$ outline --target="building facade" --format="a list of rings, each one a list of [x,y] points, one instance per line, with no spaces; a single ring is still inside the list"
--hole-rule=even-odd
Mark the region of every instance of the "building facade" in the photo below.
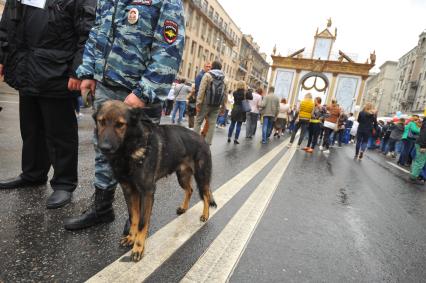
[[[185,12],[186,26],[185,45],[183,59],[178,76],[192,82],[206,63],[214,60],[218,60],[222,62],[223,68],[226,77],[228,89],[232,90],[236,87],[236,82],[243,77],[239,74],[240,66],[245,63],[249,64],[246,56],[241,57],[241,53],[244,39],[244,50],[246,50],[246,44],[249,40],[253,56],[250,65],[250,70],[246,69],[249,73],[244,77],[246,82],[252,86],[257,79],[262,82],[266,81],[269,68],[269,64],[265,61],[260,64],[262,56],[259,53],[259,48],[252,40],[246,38],[238,27],[217,0],[183,0]],[[245,52],[246,55],[251,52]]]
[[[273,59],[272,72],[270,79],[270,85],[274,87],[276,96],[287,99],[292,107],[296,107],[298,104],[308,92],[316,96],[321,97],[323,102],[329,104],[334,98],[346,112],[358,112],[360,108],[370,70],[374,67],[376,56],[375,52],[371,53],[369,58],[363,63],[355,62],[354,58],[340,50],[338,51],[339,57],[333,56],[333,47],[337,37],[337,29],[331,30],[332,22],[330,18],[327,23],[327,27],[322,32],[317,31],[314,37],[314,44],[312,52],[304,48],[285,56],[275,55],[277,50],[274,48],[272,59]]]
[[[397,72],[397,76],[391,104],[391,112],[394,113],[400,111],[404,113],[414,113],[418,112],[422,113],[426,104],[426,30],[420,34],[417,46],[415,47],[399,59],[396,72]]]
[[[366,89],[362,105],[365,105],[365,103],[369,102],[373,103],[378,111],[378,116],[388,116],[392,114],[392,97],[397,79],[397,68],[398,62],[392,61],[386,61],[380,68],[380,72],[376,74],[371,75],[366,84]]]
[[[237,72],[237,80],[242,80],[247,82],[248,86],[254,89],[261,87],[265,89],[268,87],[267,77],[269,69],[269,64],[266,60],[267,55],[264,53],[260,53],[260,49],[257,43],[255,43],[253,37],[250,35],[243,35],[239,57],[239,64]]]

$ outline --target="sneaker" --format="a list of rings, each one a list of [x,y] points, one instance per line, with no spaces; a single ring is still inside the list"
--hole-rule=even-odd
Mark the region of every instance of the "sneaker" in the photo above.
[[[310,149],[310,147],[304,147],[303,150],[306,151]]]
[[[263,141],[265,140],[261,141],[262,144],[267,144],[267,141]]]
[[[311,148],[309,148],[305,151],[308,153],[313,153],[314,150]]]
[[[328,154],[330,153],[330,150],[328,149],[324,150],[323,149],[323,153]]]
[[[324,151],[324,147],[323,146],[319,146],[319,150],[322,151]]]
[[[238,141],[239,140],[234,140],[234,144],[237,144],[235,145],[240,144]]]
[[[425,183],[424,181],[414,177],[410,175],[409,178],[409,182],[416,185],[424,185]]]
[[[363,154],[365,153],[361,152],[360,151],[359,157],[358,157],[360,161],[363,157]]]
[[[229,144],[231,142],[231,138],[228,138],[227,141]]]

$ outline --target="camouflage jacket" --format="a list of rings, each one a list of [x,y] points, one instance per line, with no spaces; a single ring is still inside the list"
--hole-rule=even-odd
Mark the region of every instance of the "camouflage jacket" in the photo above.
[[[95,24],[90,33],[83,56],[83,62],[77,70],[78,77],[82,79],[88,79],[92,78],[100,82],[108,82],[125,87],[146,102],[152,102],[157,98],[164,99],[167,95],[179,68],[183,53],[185,33],[183,4],[181,0],[98,0]]]

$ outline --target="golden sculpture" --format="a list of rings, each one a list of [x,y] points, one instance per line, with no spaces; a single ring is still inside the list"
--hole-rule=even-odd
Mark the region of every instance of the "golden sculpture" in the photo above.
[[[327,21],[327,26],[329,29],[332,25],[332,20],[330,17]]]

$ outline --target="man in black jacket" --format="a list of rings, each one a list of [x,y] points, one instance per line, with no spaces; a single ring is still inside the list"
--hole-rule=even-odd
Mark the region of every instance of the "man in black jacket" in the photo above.
[[[22,172],[18,177],[0,182],[0,189],[9,189],[42,185],[46,183],[50,166],[55,170],[50,183],[54,191],[47,201],[47,208],[58,208],[70,202],[72,194],[77,185],[78,141],[77,122],[74,108],[75,98],[80,87],[80,82],[76,77],[75,71],[81,62],[84,45],[95,19],[96,0],[48,0],[44,3],[40,1],[42,8],[23,4],[24,1],[8,0],[0,23],[0,73],[8,84],[19,91],[19,109],[21,134],[23,142],[22,155]]]
[[[425,182],[418,180],[419,177],[426,163],[426,118],[424,118],[422,124],[419,136],[416,142],[415,149],[416,147],[416,155],[415,159],[412,164],[410,179],[410,181],[416,184],[421,184],[422,186]],[[425,113],[426,115],[426,111],[425,109]]]

